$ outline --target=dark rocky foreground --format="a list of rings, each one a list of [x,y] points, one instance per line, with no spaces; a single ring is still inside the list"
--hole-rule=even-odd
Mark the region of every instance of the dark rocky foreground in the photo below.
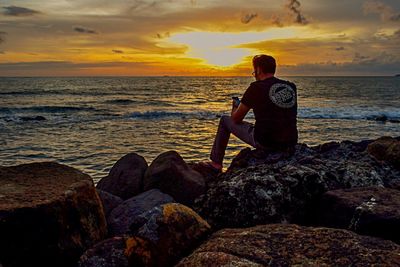
[[[374,266],[400,266],[400,142],[400,138],[385,137],[376,140],[332,142],[313,147],[299,144],[294,155],[279,153],[267,154],[263,151],[244,149],[235,158],[226,172],[218,175],[213,171],[195,163],[187,164],[177,152],[171,151],[160,154],[150,165],[139,155],[131,153],[121,158],[95,188],[90,177],[72,168],[54,163],[27,164],[13,167],[0,167],[0,267],[29,266],[113,267],[136,266]]]
[[[90,177],[72,168],[55,163],[46,162],[42,163],[26,164],[13,167],[0,167],[0,262],[4,267],[9,266],[73,266],[84,251],[92,246],[97,242],[105,238],[107,229],[102,206]]]
[[[355,266],[395,266],[400,264],[400,246],[391,242],[368,236],[360,236],[349,231],[339,229],[306,227],[290,224],[271,224],[255,226],[251,228],[223,229],[215,233],[189,256],[181,261],[177,266],[181,267],[204,266]]]

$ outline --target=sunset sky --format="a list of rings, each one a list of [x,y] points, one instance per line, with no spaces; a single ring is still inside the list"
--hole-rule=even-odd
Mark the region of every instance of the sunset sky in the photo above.
[[[12,1],[0,0],[0,76],[78,76],[122,75],[126,76],[171,75],[238,75],[251,76],[251,57],[257,54],[269,54],[275,57],[278,63],[278,75],[392,75],[400,73],[400,0],[278,0],[249,1],[173,0],[38,0],[34,1],[16,0]]]

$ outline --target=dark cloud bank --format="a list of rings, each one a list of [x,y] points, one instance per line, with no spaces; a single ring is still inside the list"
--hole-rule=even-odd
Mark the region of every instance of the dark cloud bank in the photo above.
[[[4,9],[3,14],[9,16],[30,16],[38,14],[42,13],[41,12],[28,8],[16,6],[7,6],[5,7],[1,7]]]
[[[76,26],[72,28],[74,29],[73,30],[76,32],[81,33],[93,34],[97,34],[99,33],[95,30],[88,28],[80,26]]]

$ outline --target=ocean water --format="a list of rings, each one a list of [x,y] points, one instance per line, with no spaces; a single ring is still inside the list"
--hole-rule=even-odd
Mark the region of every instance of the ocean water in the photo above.
[[[143,156],[150,163],[160,153],[170,150],[177,150],[187,162],[208,159],[220,116],[230,113],[232,96],[241,96],[253,79],[248,77],[80,77],[64,78],[0,78],[0,165],[6,166],[24,163],[43,161],[57,161],[77,168],[91,175],[95,181],[106,175],[114,163],[122,156],[130,152],[135,152]],[[296,83],[298,88],[298,102],[299,110],[298,119],[299,141],[312,145],[330,141],[349,140],[359,140],[379,137],[385,135],[400,136],[400,123],[375,121],[384,114],[389,120],[400,120],[400,77],[282,77]],[[224,165],[228,166],[232,158],[243,148],[249,146],[232,136],[227,149]],[[254,123],[254,116],[251,111],[245,119]]]

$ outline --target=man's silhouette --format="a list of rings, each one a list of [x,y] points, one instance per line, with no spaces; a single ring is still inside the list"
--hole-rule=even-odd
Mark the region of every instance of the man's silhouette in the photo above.
[[[246,143],[254,147],[268,151],[293,151],[298,139],[297,124],[297,92],[295,84],[275,77],[276,63],[273,57],[266,55],[258,55],[253,58],[254,77],[256,81],[251,83],[245,92],[239,105],[233,99],[231,115],[229,116],[225,115],[221,117],[217,132],[210,156],[211,162],[203,163],[210,166],[221,172],[225,152],[229,139],[231,133]],[[255,117],[255,125],[243,120],[250,109],[253,109]]]

